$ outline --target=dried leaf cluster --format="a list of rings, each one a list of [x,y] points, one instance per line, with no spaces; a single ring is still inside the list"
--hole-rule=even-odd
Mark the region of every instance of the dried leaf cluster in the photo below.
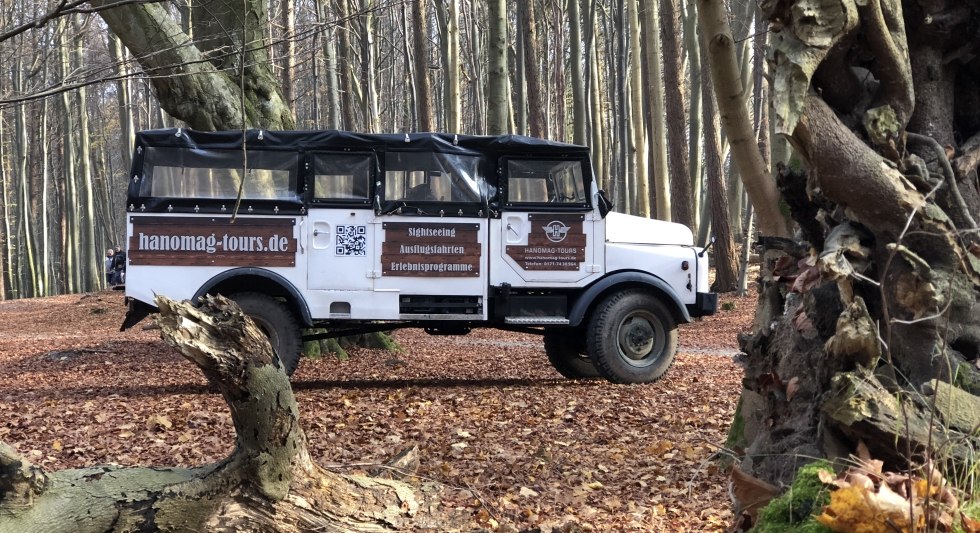
[[[859,456],[853,459],[855,464],[837,476],[828,471],[820,471],[820,480],[835,489],[830,493],[830,502],[816,518],[821,523],[838,532],[869,533],[886,533],[919,531],[948,532],[953,531],[955,517],[960,515],[962,528],[969,533],[978,532],[977,523],[965,515],[959,513],[959,502],[953,488],[937,469],[930,467],[925,475],[882,471],[883,461],[871,459],[863,442],[859,446]]]

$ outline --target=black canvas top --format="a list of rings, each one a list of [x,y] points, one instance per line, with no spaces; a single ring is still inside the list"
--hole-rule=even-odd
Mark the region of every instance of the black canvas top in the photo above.
[[[479,136],[443,133],[366,134],[334,130],[276,131],[251,129],[245,132],[246,148],[260,149],[308,151],[346,149],[357,150],[413,151],[431,151],[447,153],[477,153],[489,155],[548,155],[581,156],[590,153],[587,147],[519,135]],[[136,146],[180,147],[189,148],[240,149],[242,145],[242,131],[203,132],[186,129],[171,129],[139,131],[136,136]]]
[[[482,203],[454,208],[465,214],[495,212],[498,204],[498,165],[507,157],[580,160],[586,165],[585,178],[592,180],[588,147],[518,135],[480,136],[441,133],[364,134],[334,130],[278,131],[252,129],[244,132],[246,153],[292,152],[298,155],[297,165],[318,152],[337,152],[376,153],[381,164],[395,165],[397,160],[390,155],[399,152],[434,153],[479,156],[484,163],[484,177],[489,188]],[[128,211],[145,212],[226,212],[228,201],[180,197],[146,196],[141,186],[146,170],[144,165],[150,152],[159,149],[180,149],[185,153],[173,162],[177,166],[193,157],[216,157],[215,152],[242,151],[242,130],[211,132],[204,132],[178,128],[138,131],[129,183],[127,205]],[[296,200],[250,200],[247,208],[262,214],[272,213],[286,215],[304,212],[304,199],[308,197],[308,190],[302,182],[298,187]],[[402,207],[404,203],[387,201],[382,197],[376,210],[385,212]],[[372,184],[372,199],[378,193]],[[302,174],[309,171],[296,169]]]

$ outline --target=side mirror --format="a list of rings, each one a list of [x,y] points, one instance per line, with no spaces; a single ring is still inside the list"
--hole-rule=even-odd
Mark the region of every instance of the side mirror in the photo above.
[[[605,218],[608,213],[612,210],[614,206],[613,202],[609,200],[604,190],[600,189],[596,194],[597,200],[597,206],[600,212],[601,217]]]
[[[698,253],[698,257],[703,257],[704,255],[708,250],[715,242],[716,238],[712,235],[709,240],[708,244],[705,248],[704,247],[700,253]]]

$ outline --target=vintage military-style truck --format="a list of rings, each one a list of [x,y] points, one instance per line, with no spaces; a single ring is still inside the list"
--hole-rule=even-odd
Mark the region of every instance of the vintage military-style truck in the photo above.
[[[542,334],[547,358],[559,373],[570,378],[600,376],[620,384],[659,380],[673,362],[678,342],[677,324],[715,312],[718,297],[708,290],[708,259],[686,226],[616,213],[595,181],[588,148],[521,136],[470,136],[438,133],[360,134],[338,131],[249,131],[203,132],[169,128],[138,133],[127,198],[127,327],[153,312],[154,294],[192,301],[205,294],[222,294],[235,300],[266,332],[283,365],[290,374],[300,361],[304,329],[325,328],[333,336],[417,326],[432,334],[463,334],[480,327]]]

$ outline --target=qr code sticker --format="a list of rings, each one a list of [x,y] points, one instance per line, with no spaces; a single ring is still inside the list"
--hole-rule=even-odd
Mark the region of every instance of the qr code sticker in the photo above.
[[[360,225],[338,225],[336,228],[336,247],[335,251],[337,256],[367,256],[367,243],[366,226]]]

